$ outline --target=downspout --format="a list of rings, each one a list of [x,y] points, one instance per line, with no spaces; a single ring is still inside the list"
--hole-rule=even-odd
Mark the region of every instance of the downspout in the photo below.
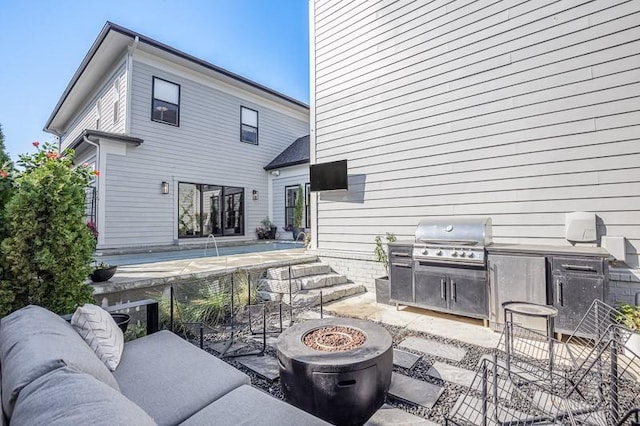
[[[131,99],[132,89],[133,55],[135,50],[136,50],[139,43],[139,37],[135,36],[133,44],[129,48],[127,56],[127,66],[126,64],[127,72],[126,71],[127,78],[127,88],[125,102],[126,107],[125,122],[125,135],[130,135],[131,121]]]
[[[99,143],[94,142],[89,139],[87,135],[84,135],[83,138],[84,142],[96,148],[96,170],[100,170],[100,147]],[[99,216],[99,207],[96,210],[96,220],[98,228],[98,245],[104,241],[104,226],[103,222]],[[96,195],[98,200],[98,204],[96,207],[102,202],[100,195],[100,189],[101,187],[99,179],[97,182]]]

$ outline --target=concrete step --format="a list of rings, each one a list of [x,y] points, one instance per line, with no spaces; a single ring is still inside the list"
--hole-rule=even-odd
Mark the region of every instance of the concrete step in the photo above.
[[[329,287],[335,285],[347,283],[348,279],[343,276],[333,272],[326,274],[307,276],[301,278],[285,279],[274,279],[264,278],[259,281],[259,291],[273,292],[278,293],[289,293],[289,286],[291,282],[291,291],[296,292],[300,290],[306,290]]]
[[[259,292],[265,292],[278,293],[282,294],[289,293],[289,286],[291,280],[291,291],[296,292],[300,290],[300,283],[298,279],[275,279],[263,278],[259,280],[258,289]]]
[[[291,270],[291,278],[299,278],[314,275],[328,274],[332,272],[331,268],[329,265],[319,262],[315,262],[311,263],[299,264],[288,267],[271,268],[267,272],[267,279],[282,280],[289,280],[289,270]]]
[[[347,282],[329,287],[319,289],[301,290],[293,294],[293,305],[307,305],[316,306],[320,304],[320,292],[322,292],[323,304],[367,291],[364,285]],[[280,301],[289,304],[289,293],[282,293],[259,291],[258,294],[263,300],[274,301]]]
[[[300,290],[309,290],[313,289],[324,288],[347,283],[348,279],[342,275],[332,272],[331,273],[315,275],[296,279],[299,283]]]
[[[322,291],[322,298],[324,304],[350,296],[366,292],[366,288],[364,285],[348,282],[343,284],[339,284],[334,286],[320,289],[302,290],[292,296],[294,304],[310,304],[313,306],[320,305],[320,300],[319,296]],[[285,295],[283,300],[286,304],[288,300],[288,295]]]

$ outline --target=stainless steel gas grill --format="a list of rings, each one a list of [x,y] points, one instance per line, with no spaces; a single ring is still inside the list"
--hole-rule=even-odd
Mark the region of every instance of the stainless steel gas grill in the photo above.
[[[415,242],[413,250],[413,259],[417,261],[444,264],[453,264],[477,266],[486,264],[485,247],[492,241],[491,218],[458,218],[446,218],[438,220],[421,220],[415,232]]]
[[[492,243],[491,219],[470,217],[445,218],[421,220],[415,232],[415,241],[412,246],[411,259],[412,272],[410,280],[405,270],[396,269],[391,261],[390,282],[391,302],[409,305],[485,319],[488,319],[488,291],[485,247]],[[390,254],[397,252],[399,247],[406,247],[406,242],[389,245]]]

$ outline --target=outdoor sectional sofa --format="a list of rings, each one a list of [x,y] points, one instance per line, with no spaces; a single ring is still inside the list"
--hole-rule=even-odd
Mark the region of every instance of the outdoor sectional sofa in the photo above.
[[[90,424],[95,425],[282,425],[328,425],[325,422],[251,386],[249,376],[168,331],[161,331],[126,343],[120,363],[112,374],[69,323],[56,314],[37,306],[28,306],[3,318],[0,323],[0,371],[3,424],[30,425]]]

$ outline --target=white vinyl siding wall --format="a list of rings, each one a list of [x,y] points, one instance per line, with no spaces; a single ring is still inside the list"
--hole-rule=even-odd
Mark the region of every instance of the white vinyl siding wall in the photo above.
[[[96,91],[85,104],[81,111],[74,119],[67,129],[61,140],[63,149],[68,147],[84,130],[88,129],[120,134],[125,134],[125,128],[127,79],[125,62],[122,62],[114,72],[110,73]],[[114,123],[113,117],[114,113],[113,103],[115,98],[115,88],[114,83],[118,78],[118,86],[120,90],[120,98],[118,114],[118,120]],[[99,129],[96,129],[96,123],[98,116],[98,112],[97,103],[100,102],[100,124]]]
[[[302,185],[304,198],[305,184],[309,182],[309,164],[303,164],[280,169],[280,176],[272,178],[273,192],[273,216],[272,220],[277,227],[281,239],[293,239],[293,232],[284,232],[285,220],[285,187],[292,186]],[[304,226],[304,215],[303,217],[303,228]]]
[[[601,0],[405,1],[358,2],[319,0],[311,2],[313,21],[312,47],[314,54],[312,139],[315,131],[315,163],[348,159],[350,175],[359,175],[365,181],[341,197],[321,194],[318,206],[318,248],[370,254],[375,235],[394,231],[401,239],[411,238],[419,219],[430,216],[473,215],[491,216],[495,242],[567,245],[564,235],[564,215],[571,211],[592,211],[599,215],[598,234],[625,236],[629,241],[627,257],[631,266],[637,266],[640,243],[640,7],[640,1]]]
[[[107,170],[106,238],[104,247],[115,247],[172,244],[177,236],[176,214],[178,182],[185,182],[239,187],[244,188],[245,224],[245,236],[235,239],[256,239],[255,228],[268,213],[268,178],[263,168],[267,164],[296,139],[308,133],[308,117],[292,109],[290,113],[282,112],[252,95],[244,95],[238,88],[235,95],[218,88],[215,80],[202,76],[194,78],[177,67],[165,62],[157,68],[146,55],[140,59],[134,59],[131,83],[131,136],[142,138],[145,142],[137,147],[127,146],[126,155],[108,155]],[[152,79],[153,75],[180,85],[180,114],[179,127],[151,121]],[[259,111],[260,144],[256,146],[240,142],[240,105]],[[170,183],[170,192],[167,196],[159,193],[162,180]],[[251,194],[254,189],[260,193],[259,199],[254,201]]]

